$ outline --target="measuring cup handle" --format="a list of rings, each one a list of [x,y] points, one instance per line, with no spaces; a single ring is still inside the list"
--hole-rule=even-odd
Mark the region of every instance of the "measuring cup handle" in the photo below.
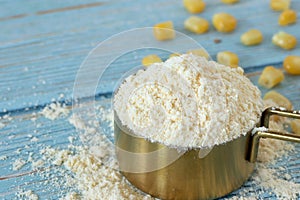
[[[265,130],[267,131],[259,131],[253,134],[250,143],[250,148],[248,158],[248,160],[252,163],[256,162],[258,151],[260,138],[269,138],[282,140],[287,141],[297,142],[300,143],[300,136],[288,133],[284,133],[277,131],[269,130]],[[285,117],[292,118],[300,119],[300,111],[290,111],[280,108],[276,108],[272,107],[265,110],[262,114],[260,126],[267,128],[269,127],[269,121],[271,116],[274,115]]]
[[[264,126],[264,127],[268,128],[269,126],[270,117],[273,115],[281,116],[284,117],[300,119],[300,110],[298,111],[293,111],[287,110],[283,108],[270,107],[263,111],[260,123],[260,126]]]

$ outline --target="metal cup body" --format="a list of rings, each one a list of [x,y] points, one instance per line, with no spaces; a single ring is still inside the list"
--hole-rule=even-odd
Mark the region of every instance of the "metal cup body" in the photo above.
[[[163,199],[183,199],[188,200],[211,199],[221,197],[239,188],[250,176],[254,169],[254,164],[246,160],[249,148],[249,144],[251,137],[251,133],[247,134],[222,145],[215,146],[205,157],[201,158],[199,156],[204,149],[195,149],[189,150],[181,155],[173,162],[163,168],[152,171],[138,172],[122,171],[121,167],[121,172],[127,179],[130,182],[139,189],[152,196]],[[167,148],[163,155],[159,155],[155,159],[127,160],[119,149],[129,152],[136,153],[149,153],[166,147],[158,143],[153,143],[145,139],[136,137],[120,126],[120,123],[115,123],[115,140],[117,156],[120,166],[134,167],[139,163],[137,167],[144,168],[150,165],[163,163],[169,160],[168,155],[173,155],[175,150],[171,148]]]

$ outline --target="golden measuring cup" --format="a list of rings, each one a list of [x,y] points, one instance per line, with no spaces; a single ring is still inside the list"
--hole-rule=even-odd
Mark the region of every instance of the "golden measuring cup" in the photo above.
[[[224,144],[215,146],[207,155],[201,158],[197,155],[206,149],[193,149],[182,153],[158,143],[152,143],[145,139],[136,137],[127,129],[121,126],[117,115],[115,113],[115,121],[114,126],[115,136],[116,152],[121,172],[127,179],[131,183],[142,191],[154,197],[165,199],[195,200],[204,199],[212,199],[221,197],[239,188],[250,176],[254,169],[255,161],[256,161],[260,138],[271,138],[300,143],[300,136],[274,131],[259,131],[252,134],[250,131],[245,135]],[[299,112],[293,111],[287,111],[277,108],[268,108],[262,113],[261,122],[257,125],[268,128],[270,116],[275,115],[292,118],[300,118]],[[146,156],[140,158],[134,156],[128,160],[126,156],[128,152],[135,154],[145,154],[161,150],[164,149],[161,154],[157,154],[155,158]],[[150,171],[146,167],[159,165],[166,162],[166,166]],[[179,156],[173,162],[167,163],[176,152]],[[126,169],[140,169],[134,172]]]

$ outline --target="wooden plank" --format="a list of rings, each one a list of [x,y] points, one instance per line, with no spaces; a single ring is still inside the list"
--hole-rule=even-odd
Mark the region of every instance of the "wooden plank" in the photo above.
[[[299,47],[291,51],[285,51],[273,46],[270,41],[272,34],[280,30],[284,30],[299,36],[300,32],[298,24],[287,27],[279,27],[276,22],[279,13],[271,11],[268,6],[268,1],[242,1],[238,4],[231,6],[225,6],[216,0],[208,2],[207,11],[199,15],[210,19],[214,13],[222,11],[233,13],[239,20],[238,29],[232,34],[221,34],[211,29],[208,34],[200,35],[191,34],[184,30],[182,23],[190,14],[185,11],[180,2],[158,0],[150,3],[144,0],[138,2],[132,1],[112,2],[98,6],[59,12],[52,12],[48,14],[14,19],[0,22],[3,31],[0,34],[0,87],[3,94],[0,105],[0,111],[23,108],[29,106],[49,103],[50,99],[58,97],[60,93],[64,93],[66,98],[71,98],[75,76],[79,67],[87,53],[99,42],[114,34],[131,28],[149,26],[164,20],[173,20],[177,30],[186,34],[202,44],[214,58],[217,52],[221,50],[230,50],[238,53],[241,59],[241,65],[245,68],[281,62],[284,57],[289,54],[300,54]],[[125,70],[140,64],[140,57],[146,53],[142,51],[134,60],[129,54],[127,58],[120,59],[116,66],[121,71],[116,71],[108,76],[100,92],[112,92],[112,82],[116,82]],[[239,35],[248,28],[260,28],[265,36],[264,44],[254,47],[244,47],[239,42]],[[24,8],[24,13],[29,12],[31,8],[36,12],[45,12],[47,6],[39,5],[34,9],[30,6]],[[76,3],[67,3],[60,6],[65,7],[80,6],[82,2]],[[49,9],[59,9],[59,4],[49,2]],[[300,1],[293,1],[293,8],[298,11],[300,7]],[[218,45],[212,41],[216,38],[221,38],[222,42]],[[80,20],[75,20],[74,16],[80,16]],[[162,54],[163,58],[167,58],[168,54]],[[94,3],[90,0],[86,5]],[[7,2],[6,7],[11,5]]]

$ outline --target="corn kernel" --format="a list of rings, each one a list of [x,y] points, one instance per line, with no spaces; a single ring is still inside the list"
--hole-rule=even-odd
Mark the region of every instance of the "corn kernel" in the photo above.
[[[272,37],[272,43],[286,50],[289,50],[295,48],[297,44],[297,40],[295,36],[292,35],[282,31],[280,32],[279,32]]]
[[[209,28],[209,23],[206,19],[195,16],[192,16],[185,20],[184,25],[186,29],[192,32],[197,34],[201,34],[207,32]]]
[[[238,56],[234,53],[229,51],[222,51],[224,52],[219,52],[217,55],[217,62],[221,64],[223,64],[229,66],[233,68],[238,67],[239,60]]]
[[[279,93],[273,90],[268,92],[267,92],[263,98],[265,100],[271,99],[269,100],[271,100],[279,106],[291,110],[293,106],[291,102],[285,97]]]
[[[266,67],[265,67],[262,73],[259,78],[258,83],[264,87],[268,88],[269,89],[275,86],[284,80],[284,75],[282,71],[272,66],[268,66]]]
[[[173,53],[169,55],[169,58],[176,57],[182,55],[179,53]]]
[[[203,12],[205,9],[206,3],[201,0],[183,0],[184,7],[191,13],[194,14]]]
[[[283,66],[287,73],[294,75],[300,75],[300,56],[297,56],[291,55],[289,56],[288,56],[284,59]]]
[[[245,46],[250,46],[260,44],[263,40],[263,36],[261,32],[262,31],[260,31],[256,29],[252,29],[248,31],[243,34],[240,39],[242,44],[247,45]]]
[[[293,10],[286,10],[282,12],[279,17],[278,22],[279,25],[284,26],[292,24],[296,22],[297,20],[297,13]]]
[[[222,3],[229,4],[233,4],[239,2],[239,0],[221,0]]]
[[[300,120],[298,119],[291,121],[290,125],[293,133],[300,135]]]
[[[171,21],[167,21],[165,22],[159,23],[155,25],[153,29],[155,38],[162,41],[165,40],[170,40],[175,38],[175,32],[173,26],[173,22]]]
[[[155,63],[157,63],[162,62],[161,58],[159,56],[152,54],[154,55],[149,55],[144,57],[142,60],[142,65],[147,66],[149,66]]]
[[[237,25],[237,21],[235,17],[227,13],[219,13],[214,15],[212,20],[213,24],[217,31],[222,32],[230,32],[234,31]]]
[[[203,49],[195,49],[187,51],[188,54],[191,54],[203,57],[207,59],[207,60],[211,58],[210,57],[208,53]]]
[[[290,0],[270,0],[270,5],[271,9],[275,10],[276,11],[280,11],[289,9],[290,5]]]

